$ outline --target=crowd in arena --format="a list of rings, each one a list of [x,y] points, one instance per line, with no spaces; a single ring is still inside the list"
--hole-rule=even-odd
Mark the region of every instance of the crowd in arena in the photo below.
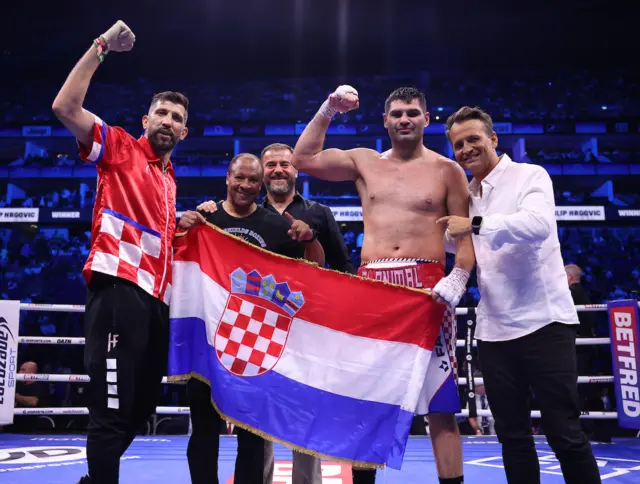
[[[443,119],[457,108],[461,100],[484,107],[499,121],[533,120],[562,121],[588,119],[608,120],[640,114],[640,89],[637,81],[621,72],[602,78],[583,72],[570,76],[554,76],[548,79],[459,81],[434,78],[354,78],[349,82],[358,86],[363,100],[362,109],[340,117],[339,123],[379,123],[385,96],[400,84],[413,84],[427,89],[432,115]],[[0,228],[0,293],[2,298],[24,302],[84,304],[85,290],[81,270],[90,248],[89,225],[80,223],[63,225],[6,225]],[[315,112],[325,97],[327,87],[336,85],[336,80],[315,78],[294,80],[207,85],[195,84],[186,89],[194,109],[190,115],[194,122],[306,122]],[[584,273],[582,282],[594,304],[616,299],[637,298],[640,285],[640,228],[560,226],[559,234],[564,262],[579,265]],[[95,198],[95,187],[86,180],[12,180],[2,184],[0,207],[32,207],[68,209],[92,208]],[[95,85],[86,104],[113,124],[136,125],[155,89],[149,82],[139,80],[125,88],[115,85]],[[49,104],[55,93],[44,88],[25,86],[9,91],[0,105],[2,127],[55,123]],[[538,149],[527,151],[528,161],[536,163],[630,163],[640,161],[640,151],[607,147],[596,156],[577,147],[552,150]],[[82,347],[23,345],[22,361],[37,361],[39,373],[83,374]],[[22,312],[19,333],[26,336],[83,336],[82,315],[71,313],[44,313]],[[81,164],[76,153],[39,152],[37,148],[14,157],[2,156],[1,167],[67,167]],[[40,406],[83,405],[81,384],[48,383]],[[195,191],[179,193],[177,211],[193,209],[198,203],[223,196],[224,187],[222,178],[210,180],[215,192]],[[342,233],[355,267],[359,266],[363,234],[362,223],[341,223]],[[311,189],[310,198],[329,204],[345,204],[345,195],[353,197],[353,189],[331,194],[321,188]],[[590,195],[588,191],[556,190],[556,204],[584,203]],[[473,307],[477,305],[479,294],[474,272],[460,306]],[[184,403],[184,394],[168,388],[164,402],[173,404]],[[638,193],[626,192],[616,195],[626,204],[633,205],[640,200]],[[608,328],[604,317],[596,328],[596,335],[607,336]]]
[[[549,121],[609,119],[635,116],[640,110],[640,86],[637,79],[622,69],[601,75],[587,70],[569,73],[555,72],[544,76],[527,74],[508,78],[492,76],[458,78],[450,75],[436,77],[427,74],[370,77],[356,76],[348,78],[348,84],[355,86],[361,94],[361,109],[340,118],[342,122],[378,123],[384,108],[384,100],[391,91],[401,85],[413,85],[427,92],[427,101],[434,115],[448,116],[462,103],[483,106],[496,120],[517,121],[545,120]],[[309,77],[299,78],[236,81],[194,82],[178,88],[187,94],[193,108],[190,117],[193,122],[255,122],[306,121],[312,116],[334,86],[344,83],[345,79]],[[87,97],[87,105],[115,124],[137,124],[141,112],[145,111],[147,101],[160,87],[143,78],[125,86],[96,82]],[[7,90],[0,104],[4,126],[19,126],[36,123],[45,124],[54,121],[52,112],[48,108],[56,92],[56,86],[39,86],[35,82]]]

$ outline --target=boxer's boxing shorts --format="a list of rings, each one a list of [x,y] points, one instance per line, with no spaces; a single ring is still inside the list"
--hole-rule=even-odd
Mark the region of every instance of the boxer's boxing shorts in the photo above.
[[[433,413],[456,413],[461,411],[461,405],[458,393],[457,378],[457,368],[455,352],[456,348],[456,326],[455,309],[447,306],[444,314],[441,328],[433,350],[427,372],[418,403],[416,414],[421,415]],[[408,258],[396,259],[391,258],[368,261],[357,270],[359,276],[414,288],[430,290],[445,276],[443,266],[439,262]]]

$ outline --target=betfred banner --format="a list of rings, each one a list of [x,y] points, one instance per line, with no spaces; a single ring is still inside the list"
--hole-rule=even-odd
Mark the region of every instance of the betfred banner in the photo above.
[[[12,424],[14,415],[18,341],[20,301],[0,301],[0,426]]]
[[[610,326],[611,350],[613,362],[613,369],[616,393],[618,420],[620,426],[624,428],[640,429],[640,387],[638,379],[638,370],[640,366],[640,346],[638,342],[638,300],[623,300],[608,302],[608,310]]]

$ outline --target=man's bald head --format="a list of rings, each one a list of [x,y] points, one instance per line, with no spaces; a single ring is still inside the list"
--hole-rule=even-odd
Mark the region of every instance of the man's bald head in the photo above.
[[[32,361],[27,361],[29,362],[24,362],[21,366],[19,370],[19,373],[30,373],[34,374],[38,372],[38,367],[36,363]]]

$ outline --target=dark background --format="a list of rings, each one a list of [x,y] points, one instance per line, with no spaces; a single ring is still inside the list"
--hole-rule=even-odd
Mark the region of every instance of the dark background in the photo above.
[[[137,36],[136,46],[130,54],[110,58],[111,67],[98,74],[101,80],[124,80],[140,76],[177,82],[201,79],[339,75],[383,75],[429,71],[444,74],[482,75],[488,71],[544,73],[544,69],[565,70],[580,68],[603,70],[623,66],[637,69],[638,42],[635,33],[639,9],[636,2],[610,2],[591,0],[576,2],[514,2],[358,0],[185,0],[181,1],[149,0],[93,2],[71,0],[59,2],[38,1],[2,3],[3,25],[0,34],[2,83],[62,81],[73,64],[91,41],[119,19],[125,20]]]

